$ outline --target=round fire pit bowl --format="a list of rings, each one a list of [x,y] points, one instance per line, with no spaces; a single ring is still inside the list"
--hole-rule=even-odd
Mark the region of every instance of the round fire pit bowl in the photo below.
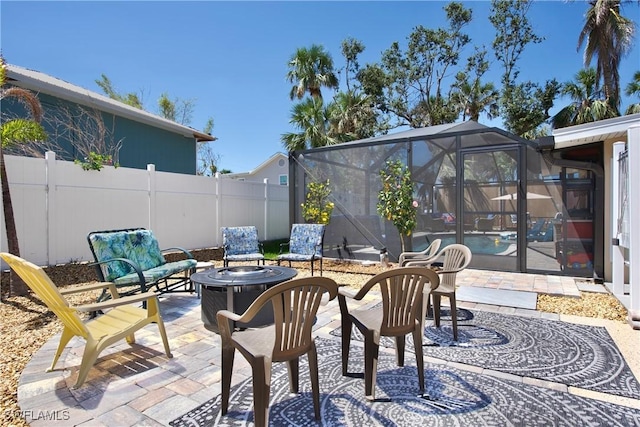
[[[210,269],[196,273],[191,276],[192,283],[202,286],[201,315],[205,328],[218,333],[216,314],[220,309],[226,309],[241,315],[249,306],[263,291],[272,286],[291,279],[297,275],[297,271],[291,268],[276,266],[252,266],[244,265]],[[273,312],[271,306],[265,306],[251,322],[245,323],[237,323],[235,327],[252,327],[268,325],[273,322]]]
[[[233,285],[260,285],[269,284],[273,282],[278,283],[282,281],[287,280],[295,276],[292,272],[277,267],[263,266],[234,266],[208,270],[197,274],[206,275],[206,281],[212,284],[222,283],[226,286]],[[197,277],[196,280],[203,280]]]

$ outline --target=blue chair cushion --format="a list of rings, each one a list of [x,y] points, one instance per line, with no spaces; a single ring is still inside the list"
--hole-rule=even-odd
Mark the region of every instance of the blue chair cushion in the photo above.
[[[166,263],[166,261],[160,250],[158,242],[150,230],[138,230],[127,233],[130,241],[129,253],[127,257],[139,266],[141,270],[146,271],[162,265]]]
[[[127,253],[127,249],[130,244],[126,231],[120,232],[96,233],[91,235],[90,239],[97,261],[105,261],[116,258],[128,258]],[[124,276],[134,271],[129,264],[122,262],[111,262],[100,265],[105,281],[112,281],[117,278]]]
[[[289,250],[291,254],[306,255],[308,260],[310,255],[322,256],[322,241],[325,228],[325,224],[293,224],[290,239],[290,246]]]
[[[253,253],[249,254],[229,255],[225,257],[228,261],[256,261],[263,260],[264,256],[260,253]]]
[[[309,261],[313,259],[317,259],[321,258],[321,256],[313,254],[301,254],[287,253],[289,254],[284,254],[278,255],[277,259],[279,260],[294,261]]]
[[[257,228],[254,226],[245,226],[241,227],[225,227],[221,228],[223,239],[223,245],[225,249],[225,254],[227,258],[234,255],[253,254],[260,252],[259,245]]]
[[[143,274],[147,283],[151,283],[180,272],[186,271],[195,267],[198,261],[194,259],[187,259],[174,262],[167,263],[147,270],[143,270]],[[114,279],[113,282],[119,286],[130,284],[137,284],[139,281],[138,275],[134,272]]]

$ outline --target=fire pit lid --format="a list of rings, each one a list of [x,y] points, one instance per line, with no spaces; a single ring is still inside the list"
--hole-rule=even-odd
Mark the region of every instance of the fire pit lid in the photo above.
[[[193,274],[191,280],[202,285],[223,286],[252,285],[265,285],[283,282],[296,276],[297,271],[294,269],[276,266],[247,266],[245,265],[212,269]]]

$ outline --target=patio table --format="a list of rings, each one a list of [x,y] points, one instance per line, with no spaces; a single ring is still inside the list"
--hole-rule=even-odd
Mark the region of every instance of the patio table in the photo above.
[[[216,314],[219,310],[224,309],[240,314],[244,312],[257,297],[266,289],[277,284],[294,278],[298,271],[292,268],[276,266],[235,266],[231,267],[215,268],[195,273],[191,277],[191,281],[202,288],[201,309],[201,317],[206,329],[218,333]],[[252,321],[245,323],[237,323],[235,327],[255,327],[267,325],[273,322],[273,314],[271,306],[265,306]]]

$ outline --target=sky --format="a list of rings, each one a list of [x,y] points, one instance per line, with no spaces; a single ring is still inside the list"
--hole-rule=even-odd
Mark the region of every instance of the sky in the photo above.
[[[289,122],[294,103],[289,97],[291,86],[286,80],[287,64],[297,48],[320,44],[332,55],[336,69],[344,66],[339,44],[348,37],[360,40],[366,48],[360,57],[360,64],[379,62],[383,51],[396,41],[405,49],[408,36],[417,25],[435,29],[445,25],[444,1],[385,2],[381,1],[283,1],[279,2],[257,1],[137,1],[50,1],[42,2],[1,0],[0,5],[0,48],[7,63],[39,71],[102,94],[95,80],[105,73],[119,93],[141,92],[145,108],[157,114],[157,100],[164,91],[173,99],[194,100],[195,108],[190,126],[202,130],[210,116],[214,119],[213,135],[218,138],[213,144],[214,152],[220,157],[219,168],[239,172],[251,171],[277,152],[286,152],[281,141],[281,134],[297,131]],[[577,51],[577,40],[583,25],[587,2],[575,1],[535,1],[530,10],[529,19],[537,35],[546,38],[541,44],[529,45],[519,63],[520,79],[543,83],[554,77],[560,82],[570,81],[583,66],[583,50]],[[473,23],[465,29],[475,45],[490,48],[495,32],[489,21],[490,1],[462,2],[473,10]],[[623,89],[640,67],[640,44],[636,35],[632,52],[621,62],[620,75]],[[622,7],[623,16],[640,23],[640,6],[635,2]],[[492,66],[485,78],[499,87],[500,67],[491,53]],[[480,123],[502,127],[501,121],[480,117]],[[568,104],[568,100],[559,100],[551,113]],[[623,97],[622,108],[638,101]],[[330,99],[332,92],[325,90],[323,96]],[[471,47],[462,53],[464,57],[472,51]]]

